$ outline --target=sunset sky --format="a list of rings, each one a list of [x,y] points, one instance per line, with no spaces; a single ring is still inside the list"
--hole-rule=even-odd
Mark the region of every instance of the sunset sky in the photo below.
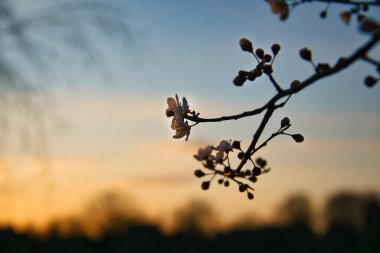
[[[191,109],[201,113],[204,118],[235,114],[261,106],[276,93],[265,76],[240,88],[233,85],[232,80],[240,69],[248,69],[256,66],[253,58],[240,50],[238,39],[245,37],[251,40],[255,48],[261,47],[268,51],[273,43],[280,43],[282,48],[274,64],[274,76],[283,87],[287,87],[295,79],[303,80],[312,74],[313,68],[299,57],[299,49],[305,47],[312,49],[314,61],[334,64],[340,56],[347,56],[368,39],[368,35],[359,33],[355,19],[347,27],[338,16],[344,7],[331,5],[326,21],[319,18],[319,12],[325,8],[325,4],[305,4],[295,9],[286,22],[281,22],[264,1],[245,0],[241,1],[217,0],[204,1],[148,0],[111,0],[102,3],[122,12],[130,29],[129,40],[124,41],[105,33],[92,33],[94,44],[101,52],[100,63],[83,67],[68,45],[60,48],[64,60],[51,62],[56,74],[46,76],[34,73],[31,78],[47,83],[51,104],[47,105],[53,112],[48,116],[49,126],[46,130],[47,139],[42,152],[24,151],[16,131],[9,133],[11,142],[2,152],[0,163],[0,224],[13,224],[23,226],[44,224],[52,218],[74,214],[82,211],[88,200],[105,191],[120,191],[131,197],[148,218],[170,220],[173,212],[193,199],[200,199],[210,203],[221,221],[230,222],[247,213],[269,220],[278,204],[291,194],[301,192],[310,196],[318,208],[331,193],[342,190],[380,192],[380,86],[369,89],[362,83],[367,74],[377,75],[375,68],[361,61],[347,70],[319,82],[292,97],[285,107],[276,111],[265,132],[266,136],[277,130],[283,117],[288,116],[293,124],[289,132],[304,134],[305,140],[301,145],[281,135],[258,155],[267,159],[273,171],[260,177],[255,187],[255,199],[251,202],[233,185],[227,189],[214,182],[209,191],[201,191],[200,182],[192,173],[202,165],[193,158],[199,147],[216,145],[223,139],[242,140],[242,147],[247,147],[261,117],[247,118],[232,122],[200,124],[193,128],[188,142],[172,139],[171,120],[165,117],[166,98],[177,94],[188,99]],[[38,0],[32,1],[15,1],[15,9],[20,15],[42,9],[49,1]],[[376,58],[380,58],[379,46],[370,53]],[[379,17],[380,12],[372,11],[369,15]],[[41,36],[48,35],[43,30],[38,30]]]

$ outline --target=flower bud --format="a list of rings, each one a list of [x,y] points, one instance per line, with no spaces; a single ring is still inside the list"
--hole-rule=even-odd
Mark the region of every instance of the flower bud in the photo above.
[[[252,170],[252,174],[255,176],[259,176],[261,173],[261,169],[259,167],[255,166],[254,167]]]
[[[238,76],[244,77],[245,78],[248,74],[249,72],[242,70],[241,69],[238,73]]]
[[[246,191],[248,187],[248,185],[244,184],[240,184],[239,187],[239,191],[242,192]]]
[[[373,87],[377,82],[379,80],[374,77],[369,75],[369,76],[366,77],[364,81],[365,85],[368,87]]]
[[[277,55],[281,48],[282,47],[278,44],[276,43],[272,45],[271,48],[272,51],[274,55]]]
[[[258,48],[255,53],[256,53],[257,57],[261,59],[263,59],[264,55],[264,50],[260,48]]]
[[[219,184],[223,184],[224,180],[223,179],[219,179],[218,182]]]
[[[240,141],[233,141],[232,146],[234,149],[239,149],[240,151],[241,148]]]
[[[225,187],[228,187],[230,185],[229,181],[225,181],[224,184]]]
[[[250,181],[254,183],[258,181],[256,180],[258,180],[256,176],[253,175],[253,176],[249,178]]]
[[[327,10],[326,9],[320,12],[320,18],[325,19],[327,16]]]
[[[360,30],[363,32],[367,33],[371,33],[375,31],[380,28],[380,26],[378,22],[374,20],[367,18],[363,20],[360,25]]]
[[[263,58],[264,58],[264,61],[268,63],[272,60],[272,56],[269,54],[265,54]]]
[[[210,181],[205,181],[203,182],[202,182],[201,186],[202,190],[208,190],[210,186]]]
[[[254,197],[254,196],[251,192],[247,192],[247,195],[248,199],[252,200]]]
[[[253,46],[251,42],[250,40],[249,42],[249,40],[245,38],[241,38],[239,42],[240,46],[243,51],[245,51],[253,53]]]
[[[256,71],[252,71],[248,73],[247,78],[249,81],[254,81],[255,80],[257,76],[255,72]]]
[[[293,134],[292,137],[297,143],[300,143],[304,141],[304,137],[300,134]]]
[[[319,63],[317,66],[317,72],[320,73],[327,71],[331,69],[330,65],[326,63]]]
[[[311,61],[312,57],[312,53],[311,50],[305,47],[306,48],[302,48],[299,53],[302,59],[306,60],[307,61]]]
[[[195,170],[194,173],[194,175],[199,178],[205,176],[205,173],[201,170],[197,169],[199,170]]]
[[[287,117],[286,117],[282,119],[281,122],[281,128],[283,128],[289,125],[290,123],[290,119]]]
[[[243,159],[245,155],[244,152],[239,152],[237,156],[239,159]]]
[[[225,166],[224,169],[224,173],[227,173],[231,172],[231,168],[227,166]]]
[[[273,73],[273,69],[271,65],[267,64],[268,65],[264,65],[263,70],[264,73],[268,75],[272,74]]]
[[[260,166],[259,167],[263,168],[267,165],[267,161],[264,159],[259,157],[259,158],[256,159],[256,163]]]
[[[342,13],[341,11],[340,16],[343,22],[347,25],[349,25],[351,17],[351,13],[346,11],[343,12]]]
[[[301,84],[302,83],[298,80],[296,80],[292,81],[292,83],[290,84],[290,88],[294,89],[300,86]]]
[[[234,85],[237,86],[242,86],[247,79],[245,79],[247,78],[239,75],[235,77],[233,81]]]

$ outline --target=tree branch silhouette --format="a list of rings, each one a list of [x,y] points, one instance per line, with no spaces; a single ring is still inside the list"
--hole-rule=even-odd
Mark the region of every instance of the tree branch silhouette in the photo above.
[[[189,137],[191,128],[201,123],[230,121],[263,114],[261,121],[254,133],[249,145],[246,149],[242,149],[240,141],[222,140],[217,147],[211,146],[199,149],[194,158],[201,162],[204,168],[212,173],[205,173],[199,169],[194,172],[196,177],[212,176],[209,180],[203,181],[201,186],[203,190],[207,190],[217,174],[223,176],[217,182],[229,187],[229,181],[235,182],[239,187],[239,192],[246,192],[249,199],[253,199],[252,191],[255,189],[250,185],[256,182],[259,175],[270,171],[270,167],[267,167],[267,161],[260,157],[253,159],[257,152],[268,145],[271,140],[281,135],[290,136],[296,143],[304,142],[304,137],[298,133],[294,134],[287,132],[291,126],[289,118],[283,118],[279,129],[263,141],[259,142],[268,123],[276,110],[285,106],[289,99],[297,93],[325,78],[329,77],[345,70],[358,61],[363,61],[376,67],[377,71],[380,72],[380,66],[379,61],[368,54],[376,46],[380,39],[380,23],[359,13],[362,10],[366,11],[370,6],[380,6],[380,1],[373,2],[339,1],[314,1],[315,2],[342,3],[354,5],[356,9],[341,14],[342,21],[347,24],[352,14],[357,14],[361,32],[368,34],[370,38],[348,56],[338,58],[335,64],[331,66],[326,63],[317,63],[313,61],[311,49],[305,48],[300,49],[299,54],[302,59],[311,64],[315,72],[303,81],[295,80],[291,83],[289,88],[283,88],[276,80],[273,74],[273,63],[281,48],[278,43],[271,46],[272,55],[259,48],[254,50],[252,42],[245,38],[240,39],[239,43],[242,50],[252,55],[257,62],[256,68],[246,71],[241,69],[233,80],[234,86],[241,86],[247,81],[253,81],[265,74],[276,91],[276,94],[260,107],[237,114],[208,118],[200,117],[200,113],[189,109],[188,101],[184,97],[181,102],[176,94],[176,99],[168,98],[168,108],[166,112],[167,117],[173,117],[172,124],[172,129],[176,131],[174,138]],[[288,15],[289,9],[288,3],[294,7],[299,4],[313,1],[299,1],[267,0],[274,14],[280,14],[280,19],[285,20]],[[366,87],[372,87],[378,82],[379,78],[368,75],[364,80]],[[240,160],[235,167],[231,165],[230,155],[233,150],[239,151],[236,157]],[[253,164],[253,169],[242,170],[249,161]],[[189,126],[189,121],[194,123]]]

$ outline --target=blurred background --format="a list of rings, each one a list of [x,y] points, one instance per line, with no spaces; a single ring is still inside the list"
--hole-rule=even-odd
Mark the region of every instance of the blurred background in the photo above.
[[[316,61],[334,64],[340,56],[347,56],[370,37],[359,32],[356,20],[345,26],[339,15],[347,6],[331,5],[326,19],[321,20],[319,14],[327,5],[322,3],[305,4],[296,8],[286,22],[279,21],[265,1],[220,1],[129,0],[94,1],[0,0],[0,249],[5,252],[119,252],[129,250],[136,252],[242,252],[253,251],[335,251],[342,248],[358,252],[375,252],[379,250],[380,218],[380,163],[378,155],[380,148],[380,89],[364,87],[363,80],[369,74],[376,75],[376,69],[360,61],[345,71],[320,81],[293,97],[286,106],[275,113],[264,134],[268,135],[277,130],[283,117],[290,117],[293,132],[302,133],[306,140],[298,145],[284,136],[276,139],[259,155],[267,159],[272,172],[262,176],[255,185],[255,199],[251,202],[232,185],[228,188],[214,183],[208,191],[201,191],[200,182],[192,172],[202,166],[193,157],[201,146],[216,145],[223,139],[242,140],[242,147],[247,147],[261,117],[253,117],[232,122],[201,124],[193,128],[188,142],[172,139],[171,121],[165,117],[166,97],[186,96],[191,109],[206,117],[229,115],[259,107],[276,93],[265,77],[237,88],[231,83],[238,71],[255,67],[254,59],[240,49],[238,42],[241,37],[251,39],[254,47],[269,50],[272,43],[279,43],[282,48],[274,64],[274,75],[284,88],[295,79],[303,80],[313,73],[312,67],[300,59],[298,51],[304,47],[310,48]],[[367,15],[379,18],[379,8],[371,8]],[[370,54],[379,60],[380,51],[378,46]]]

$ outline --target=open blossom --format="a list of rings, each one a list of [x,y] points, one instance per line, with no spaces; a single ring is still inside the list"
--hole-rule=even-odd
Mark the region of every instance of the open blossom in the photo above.
[[[218,150],[221,151],[228,153],[230,151],[232,151],[233,147],[231,143],[231,141],[222,140],[218,146],[217,147]]]
[[[179,101],[179,99],[177,95],[176,94],[175,99],[171,97],[170,96],[167,100],[168,107],[166,110],[166,116],[169,117],[173,117],[171,128],[176,131],[175,135],[172,137],[178,139],[186,136],[186,141],[187,141],[190,134],[191,127],[189,126],[187,121],[184,120],[184,116],[189,110],[189,106],[187,101],[185,97],[182,99],[182,105]]]
[[[225,155],[224,151],[220,151],[222,150],[218,151],[215,155],[216,156],[212,155],[211,158],[211,159],[215,161],[216,163],[223,164],[224,159],[225,161],[224,157],[225,159]]]
[[[199,161],[208,160],[212,152],[212,146],[207,146],[207,147],[203,149],[204,148],[200,148],[198,151],[198,154],[194,155],[195,156],[193,157]]]

